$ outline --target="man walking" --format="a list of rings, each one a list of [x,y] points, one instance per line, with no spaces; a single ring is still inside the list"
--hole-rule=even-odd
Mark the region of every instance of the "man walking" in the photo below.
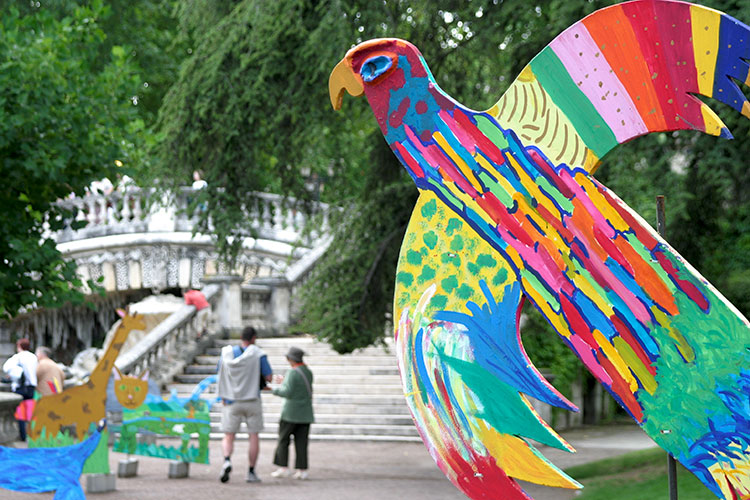
[[[265,354],[255,343],[257,334],[253,327],[246,327],[242,333],[241,347],[228,345],[222,348],[218,370],[218,395],[223,402],[221,425],[224,436],[222,442],[222,450],[224,457],[220,479],[222,483],[227,482],[232,469],[231,456],[233,452],[235,435],[239,430],[241,422],[245,421],[249,438],[247,482],[260,482],[254,470],[259,452],[259,433],[263,428],[262,404],[260,390],[272,377],[272,371]]]

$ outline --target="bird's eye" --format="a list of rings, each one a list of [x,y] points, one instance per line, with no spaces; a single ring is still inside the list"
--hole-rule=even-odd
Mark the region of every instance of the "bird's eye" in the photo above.
[[[360,74],[365,82],[371,82],[381,75],[388,71],[393,66],[393,61],[388,56],[380,55],[371,58],[365,61],[360,70]]]

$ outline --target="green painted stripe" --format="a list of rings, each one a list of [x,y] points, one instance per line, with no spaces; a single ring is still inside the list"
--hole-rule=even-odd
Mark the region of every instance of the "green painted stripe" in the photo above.
[[[560,208],[570,214],[572,214],[574,209],[572,202],[561,193],[558,188],[552,186],[544,176],[540,175],[536,179],[537,184],[557,203]]]
[[[560,304],[558,300],[552,295],[548,291],[539,280],[535,275],[526,269],[521,269],[521,276],[529,281],[532,285],[535,291],[537,291],[544,299],[548,303],[552,309],[557,311],[560,310]]]
[[[510,209],[514,206],[514,201],[509,193],[486,172],[482,171],[477,174],[478,179],[486,186],[489,187],[492,194],[496,196],[500,202],[504,204],[506,208]]]
[[[508,143],[505,136],[495,123],[494,123],[485,116],[477,114],[473,116],[476,120],[478,129],[492,142],[500,149],[504,149],[508,148]]]
[[[544,89],[559,108],[567,117],[575,128],[576,133],[580,136],[588,148],[601,158],[618,144],[614,134],[586,96],[570,77],[564,65],[549,46],[537,55],[530,63],[533,72]]]

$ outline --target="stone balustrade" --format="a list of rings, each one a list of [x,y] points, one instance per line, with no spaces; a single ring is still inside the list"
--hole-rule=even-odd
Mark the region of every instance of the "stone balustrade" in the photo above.
[[[159,383],[163,383],[169,380],[177,373],[181,372],[186,364],[192,362],[192,358],[201,350],[201,343],[209,339],[201,339],[202,326],[198,324],[198,312],[193,305],[184,305],[159,324],[143,338],[132,348],[119,356],[115,364],[122,373],[142,373],[149,369],[151,378]],[[224,290],[218,285],[213,284],[205,287],[203,293],[210,304],[215,307]],[[228,320],[220,317],[219,324]]]
[[[110,235],[155,232],[193,232],[203,207],[193,202],[201,192],[188,187],[181,188],[176,194],[165,193],[150,189],[131,186],[106,194],[92,194],[60,201],[59,205],[73,213],[71,223],[63,230],[53,235],[58,243]],[[303,237],[313,241],[328,231],[328,205],[319,203],[314,206],[315,221],[308,234],[304,231],[312,221],[311,216],[301,210],[301,204],[298,200],[268,193],[255,193],[254,202],[246,210],[246,216],[250,223],[249,236],[288,243],[299,243]],[[80,228],[74,229],[73,220]]]
[[[8,392],[0,392],[0,445],[6,445],[19,439],[19,433],[17,424],[14,416],[15,410],[18,405],[22,400],[21,396],[17,394]]]
[[[296,316],[295,291],[330,243],[328,214],[330,209],[326,204],[315,204],[312,215],[299,209],[298,200],[267,193],[256,193],[246,211],[251,231],[243,239],[237,260],[230,266],[222,262],[215,247],[214,236],[194,232],[202,208],[196,198],[201,192],[185,187],[170,195],[151,189],[129,186],[106,195],[94,194],[58,201],[70,217],[68,227],[51,235],[65,259],[75,262],[78,275],[85,284],[92,279],[104,289],[105,295],[92,294],[92,299],[98,306],[96,310],[83,306],[69,306],[47,311],[32,308],[10,322],[0,322],[0,344],[21,336],[29,336],[34,343],[65,351],[75,344],[91,346],[95,337],[108,328],[113,309],[156,292],[179,293],[180,289],[203,289],[218,277],[232,277],[232,285],[219,284],[223,292],[217,294],[217,307],[232,312],[222,329],[235,332],[248,325],[254,325],[266,334],[284,334]],[[138,361],[134,367],[149,365],[153,358],[164,355],[165,340],[143,354],[145,361]],[[189,322],[188,313],[178,322]],[[180,333],[164,337],[179,338]],[[84,293],[92,292],[84,285]],[[0,360],[6,356],[0,350]]]

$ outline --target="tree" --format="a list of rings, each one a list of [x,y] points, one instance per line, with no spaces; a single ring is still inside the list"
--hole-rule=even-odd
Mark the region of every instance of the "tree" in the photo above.
[[[69,301],[80,303],[84,299],[74,263],[64,261],[49,234],[64,227],[67,215],[54,203],[73,192],[81,194],[92,181],[107,176],[114,179],[119,170],[114,161],[129,165],[138,156],[137,139],[142,130],[137,111],[130,99],[137,91],[139,80],[127,55],[121,47],[113,46],[105,62],[98,61],[105,36],[97,22],[103,11],[102,2],[94,2],[88,7],[76,7],[68,17],[58,20],[51,11],[43,9],[23,15],[14,8],[4,10],[0,16],[3,35],[0,42],[0,170],[6,186],[0,192],[0,204],[4,211],[0,226],[0,317],[11,317],[27,306],[54,307]]]
[[[332,248],[311,278],[305,301],[305,320],[301,327],[312,330],[344,352],[368,345],[385,334],[384,321],[391,302],[398,250],[417,191],[385,144],[367,106],[358,101],[345,103],[345,113],[331,112],[326,84],[331,70],[348,48],[365,39],[386,36],[404,37],[419,46],[441,84],[449,93],[472,105],[490,107],[521,68],[547,42],[551,30],[559,30],[597,7],[597,2],[581,4],[558,1],[548,10],[519,1],[441,2],[418,0],[410,2],[373,2],[358,0],[286,0],[275,2],[248,0],[215,3],[196,0],[184,4],[178,14],[182,31],[195,47],[192,56],[185,61],[179,78],[166,97],[160,113],[159,128],[162,140],[154,152],[162,164],[158,174],[183,183],[193,169],[202,169],[209,186],[194,203],[209,203],[200,223],[202,233],[211,228],[222,254],[231,260],[238,250],[239,236],[249,233],[244,209],[252,203],[251,191],[272,190],[306,200],[318,195],[304,190],[305,171],[326,178],[321,198],[341,208]],[[380,216],[383,223],[367,224]]]
[[[179,35],[175,13],[177,6],[184,6],[189,3],[175,0],[110,0],[97,7],[97,26],[106,36],[96,44],[97,57],[92,60],[92,69],[99,69],[110,62],[112,47],[118,46],[123,48],[132,67],[138,70],[142,80],[131,97],[147,127],[153,124],[165,93],[175,80],[180,63],[190,52],[188,39]],[[11,0],[0,0],[0,10],[18,9],[21,16],[34,15],[42,11],[58,20],[74,16],[76,9],[91,4],[86,0],[48,0],[44,2],[18,2]]]
[[[253,202],[252,193],[258,191],[286,192],[304,201],[312,196],[304,189],[305,179],[302,169],[323,175],[331,165],[329,152],[339,142],[340,126],[326,119],[327,73],[339,47],[329,39],[343,39],[333,31],[343,12],[339,1],[312,2],[300,0],[277,2],[246,0],[237,3],[192,2],[180,10],[180,21],[187,38],[195,38],[192,56],[185,61],[178,80],[165,97],[158,123],[162,140],[153,152],[160,163],[157,176],[172,179],[174,187],[185,183],[193,170],[200,169],[209,185],[194,202],[201,205],[210,199],[209,210],[200,214],[199,231],[213,234],[220,253],[231,261],[237,254],[241,237],[248,234],[246,210]],[[206,27],[204,19],[218,19]]]

